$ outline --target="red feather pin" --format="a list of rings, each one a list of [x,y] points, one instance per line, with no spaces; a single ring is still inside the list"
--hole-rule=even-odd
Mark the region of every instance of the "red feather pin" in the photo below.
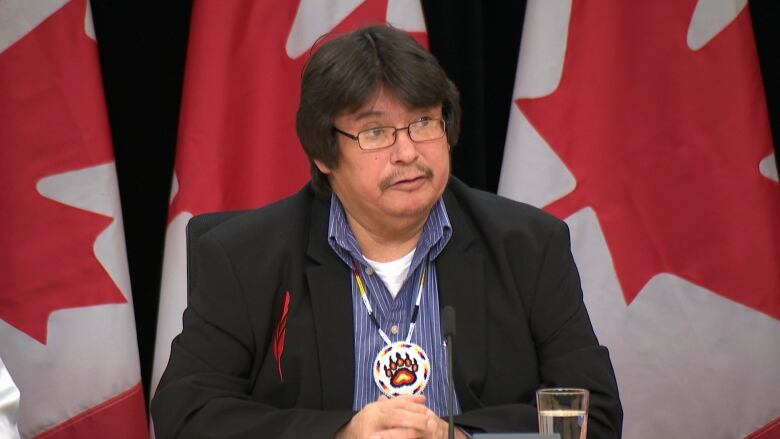
[[[274,331],[273,352],[275,358],[277,362],[278,371],[281,383],[283,383],[283,372],[281,359],[285,345],[286,331],[287,319],[291,297],[290,291],[286,291],[284,297],[281,315],[279,322],[278,322]]]

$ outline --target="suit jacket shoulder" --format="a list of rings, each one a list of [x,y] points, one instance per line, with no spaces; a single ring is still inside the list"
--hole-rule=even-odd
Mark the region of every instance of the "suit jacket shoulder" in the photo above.
[[[491,193],[471,188],[453,176],[448,189],[451,194],[450,201],[455,201],[459,209],[470,218],[470,226],[480,231],[485,230],[489,231],[490,236],[497,233],[517,233],[524,234],[530,237],[562,227],[564,222],[548,213],[528,204],[516,201]]]
[[[319,201],[308,184],[295,194],[261,208],[239,212],[211,229],[204,234],[217,240],[229,249],[241,248],[257,240],[263,240],[264,253],[276,247],[283,248],[300,248],[295,241],[289,241],[301,236],[308,237],[312,204],[316,202],[324,203],[323,199]]]

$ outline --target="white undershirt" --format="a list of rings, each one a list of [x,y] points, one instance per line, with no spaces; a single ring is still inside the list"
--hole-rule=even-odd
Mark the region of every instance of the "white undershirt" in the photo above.
[[[408,274],[415,250],[414,249],[406,255],[396,260],[388,262],[377,262],[364,257],[374,271],[384,283],[394,299],[400,290]]]

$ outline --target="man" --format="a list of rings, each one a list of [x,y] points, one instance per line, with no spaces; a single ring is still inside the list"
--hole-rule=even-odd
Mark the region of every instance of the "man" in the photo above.
[[[170,361],[151,406],[158,437],[249,437],[446,438],[447,353],[443,343],[440,309],[450,305],[459,312],[453,358],[457,438],[476,431],[536,431],[535,393],[543,385],[590,388],[589,437],[620,437],[622,414],[613,371],[606,349],[598,345],[585,308],[565,224],[534,208],[471,189],[450,176],[450,146],[457,142],[460,112],[457,91],[433,57],[404,32],[383,26],[365,28],[324,44],[312,57],[304,71],[296,130],[312,165],[312,183],[290,198],[256,211],[225,215],[200,237],[190,256],[194,269],[182,333],[173,341]],[[194,220],[189,227],[204,228],[199,221],[215,221],[208,217]]]

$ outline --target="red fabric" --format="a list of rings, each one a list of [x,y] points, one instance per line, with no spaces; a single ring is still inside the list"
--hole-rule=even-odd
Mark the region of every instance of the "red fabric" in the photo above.
[[[0,319],[8,325],[0,325],[0,353],[21,392],[19,431],[24,435],[45,438],[117,438],[138,439],[147,438],[146,413],[140,378],[132,307],[120,287],[129,285],[113,154],[96,43],[92,36],[88,0],[72,0],[61,6],[52,1],[3,3],[2,20],[9,32],[3,34],[0,49],[0,214]],[[130,388],[117,397],[116,392]]]
[[[760,429],[745,437],[745,439],[780,439],[780,416],[773,421],[769,423]]]
[[[127,391],[94,407],[43,433],[35,436],[35,439],[74,439],[97,438],[128,439],[148,438],[148,427],[145,421],[146,413],[142,385],[139,383]]]
[[[780,185],[757,172],[759,162],[773,150],[749,11],[746,7],[720,34],[698,51],[692,51],[684,40],[697,0],[631,2],[573,2],[566,55],[560,86],[550,95],[536,99],[518,99],[520,109],[576,177],[577,188],[545,208],[562,219],[589,205],[595,210],[605,235],[626,300],[629,305],[648,281],[660,272],[673,274],[775,318],[780,318],[780,226]],[[567,111],[585,106],[588,111]],[[630,32],[620,23],[630,23]],[[743,68],[733,68],[737,61]]]
[[[42,178],[114,161],[104,101],[96,44],[84,32],[85,0],[69,2],[0,55],[0,184],[1,228],[14,233],[3,233],[0,243],[0,318],[44,345],[47,341],[48,319],[51,313],[61,309],[113,303],[127,303],[92,251],[96,236],[111,223],[111,219],[95,213],[56,202],[43,196],[36,187]]]

